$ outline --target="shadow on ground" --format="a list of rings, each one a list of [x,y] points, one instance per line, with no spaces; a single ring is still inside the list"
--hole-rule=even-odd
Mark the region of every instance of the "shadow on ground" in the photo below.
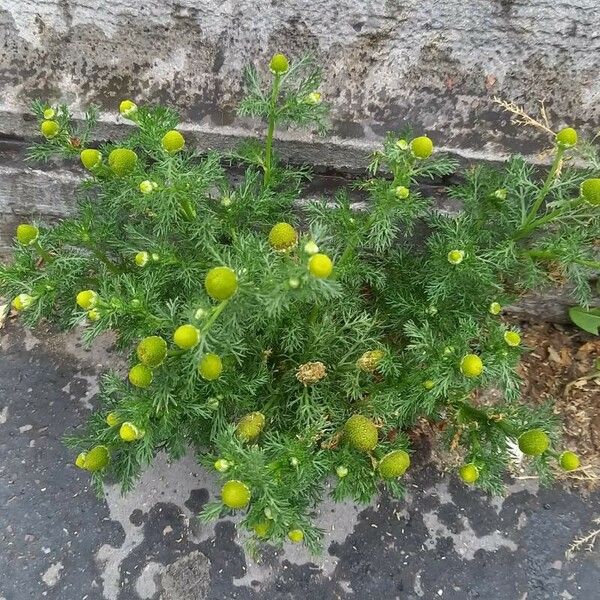
[[[0,574],[0,600],[51,598],[63,600],[228,600],[347,599],[538,600],[593,600],[600,591],[600,560],[597,552],[580,554],[566,562],[565,551],[570,542],[592,527],[592,519],[600,515],[600,492],[586,499],[561,488],[539,490],[534,482],[511,485],[507,497],[491,499],[458,483],[453,476],[439,474],[426,464],[413,470],[407,478],[409,494],[401,503],[384,497],[375,505],[364,507],[324,502],[318,520],[327,532],[324,555],[311,558],[302,548],[268,549],[259,564],[246,557],[233,523],[226,520],[207,526],[193,518],[216,490],[213,477],[198,467],[191,456],[171,465],[160,455],[152,472],[145,474],[135,491],[125,497],[109,485],[103,499],[97,499],[86,474],[73,467],[73,455],[60,441],[65,432],[82,423],[93,408],[97,374],[112,362],[107,345],[91,352],[83,351],[76,337],[27,332],[10,322],[0,340]]]

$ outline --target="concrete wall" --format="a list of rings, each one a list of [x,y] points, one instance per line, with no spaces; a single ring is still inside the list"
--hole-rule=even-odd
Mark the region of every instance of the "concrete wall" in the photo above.
[[[556,126],[570,123],[590,133],[600,126],[600,6],[596,0],[215,0],[44,0],[0,0],[0,79],[3,85],[0,101],[0,133],[27,136],[32,131],[20,117],[34,97],[65,101],[79,111],[92,102],[106,111],[105,120],[112,119],[120,98],[169,103],[180,110],[184,119],[200,133],[200,142],[218,144],[220,139],[203,133],[226,133],[226,140],[250,132],[253,125],[235,120],[235,108],[241,94],[241,69],[248,60],[266,64],[271,54],[281,49],[293,57],[312,50],[325,68],[324,95],[333,105],[332,137],[308,153],[313,162],[340,167],[361,165],[365,149],[376,143],[385,132],[408,124],[431,135],[438,144],[468,156],[496,158],[509,151],[536,152],[545,142],[536,132],[516,129],[491,101],[495,94],[535,109],[537,101],[545,98]],[[286,140],[307,139],[306,135],[291,131]]]

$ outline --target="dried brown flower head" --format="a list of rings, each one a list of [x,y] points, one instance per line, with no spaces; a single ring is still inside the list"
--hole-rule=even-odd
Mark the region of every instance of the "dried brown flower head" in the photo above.
[[[325,377],[327,373],[325,365],[319,361],[305,363],[299,366],[296,372],[296,378],[306,386],[316,383]]]

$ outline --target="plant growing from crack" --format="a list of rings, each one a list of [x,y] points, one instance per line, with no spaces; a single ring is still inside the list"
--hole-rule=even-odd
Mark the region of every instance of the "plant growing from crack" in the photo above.
[[[82,326],[86,344],[106,330],[115,331],[118,346],[132,357],[128,376],[109,371],[102,379],[99,411],[67,442],[79,451],[75,461],[101,487],[104,477],[116,478],[127,491],[160,450],[177,459],[192,445],[204,465],[223,479],[222,497],[204,507],[201,518],[208,519],[233,511],[243,511],[242,526],[251,533],[251,547],[262,541],[302,543],[317,551],[321,533],[311,516],[333,478],[332,497],[368,502],[381,487],[399,498],[411,459],[410,431],[421,418],[440,425],[443,440],[462,462],[458,476],[489,491],[499,493],[516,444],[545,482],[551,480],[556,465],[568,472],[580,468],[577,456],[560,448],[556,421],[549,404],[532,409],[519,401],[519,380],[514,369],[524,349],[519,332],[502,319],[502,307],[527,291],[558,280],[570,282],[578,303],[590,300],[589,279],[597,273],[598,201],[594,185],[600,171],[597,149],[581,144],[573,130],[551,131],[555,156],[545,177],[519,156],[500,168],[473,166],[447,192],[462,205],[458,214],[442,213],[421,183],[444,180],[458,168],[455,160],[435,152],[431,138],[406,132],[388,135],[356,187],[368,201],[368,210],[356,209],[347,190],[299,204],[309,168],[288,166],[275,153],[276,131],[281,124],[325,128],[327,107],[321,100],[319,70],[309,57],[293,62],[277,54],[261,72],[253,66],[246,71],[247,94],[238,112],[266,121],[265,142],[249,141],[231,155],[191,150],[172,110],[122,101],[119,112],[137,127],[124,141],[92,147],[93,109],[78,126],[65,107],[34,106],[44,140],[31,149],[33,159],[79,156],[88,175],[79,192],[77,213],[54,226],[25,223],[18,228],[13,262],[0,268],[0,289],[28,326],[49,318],[64,327]],[[589,167],[574,168],[567,159],[584,146]],[[481,391],[494,387],[504,394],[494,403],[477,400]],[[240,179],[225,169],[232,161],[245,169]]]

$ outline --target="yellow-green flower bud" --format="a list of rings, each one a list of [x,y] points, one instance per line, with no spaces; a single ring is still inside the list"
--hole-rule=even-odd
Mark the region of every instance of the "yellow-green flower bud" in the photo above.
[[[478,377],[482,374],[484,367],[483,363],[481,359],[478,355],[474,354],[467,354],[462,358],[460,365],[460,370],[465,377],[472,378]]]
[[[138,158],[136,153],[132,150],[128,148],[116,148],[109,153],[108,160],[109,167],[119,177],[125,176],[133,172],[136,167]]]
[[[83,462],[83,468],[91,472],[96,472],[105,468],[108,464],[110,458],[108,449],[105,445],[96,446],[86,453]]]
[[[252,527],[257,537],[263,539],[268,537],[272,526],[271,522],[267,520],[262,520],[252,526]]]
[[[435,383],[433,380],[429,379],[423,382],[422,385],[424,389],[429,390],[433,389],[434,386],[435,388]]]
[[[289,63],[287,57],[280,53],[276,53],[272,58],[270,62],[269,67],[272,73],[281,75],[287,72],[289,68]]]
[[[34,244],[38,240],[39,234],[39,229],[35,225],[27,224],[21,224],[17,226],[16,233],[16,238],[19,243],[26,246]]]
[[[578,138],[577,132],[573,128],[567,127],[560,130],[556,135],[556,143],[561,146],[565,148],[573,147],[577,144]]]
[[[76,297],[76,302],[78,306],[84,310],[88,311],[93,309],[96,305],[98,300],[98,295],[95,291],[91,290],[85,290],[78,293]]]
[[[365,351],[359,358],[356,362],[356,365],[358,369],[364,372],[372,373],[376,371],[378,367],[385,355],[385,351],[381,349],[376,349],[374,350]]]
[[[470,463],[464,465],[460,467],[459,472],[460,477],[465,483],[470,484],[474,483],[478,480],[480,475],[479,470],[475,464]]]
[[[195,347],[200,342],[200,331],[193,325],[189,324],[185,324],[176,329],[173,335],[173,341],[180,349],[189,350]]]
[[[340,465],[336,467],[336,472],[337,476],[341,479],[345,478],[348,474],[349,471],[347,467],[343,465]]]
[[[320,253],[318,253],[311,256],[308,262],[309,271],[314,277],[321,278],[328,278],[331,274],[333,270],[333,263],[327,255]]]
[[[42,135],[48,139],[55,137],[58,133],[60,129],[60,126],[58,122],[54,120],[44,120],[41,124],[40,128]]]
[[[216,410],[219,406],[220,402],[218,398],[214,397],[210,397],[207,401],[206,405],[208,409],[212,410]]]
[[[148,367],[155,368],[161,365],[167,355],[167,343],[161,336],[150,336],[141,340],[138,345],[136,350],[137,356],[140,362]]]
[[[171,130],[166,133],[161,140],[161,144],[164,150],[170,153],[175,153],[179,151],[183,148],[185,144],[185,140],[183,136],[179,131],[175,130]]]
[[[156,188],[156,184],[153,182],[149,180],[143,180],[139,185],[139,189],[141,193],[145,194],[149,194],[153,192]]]
[[[43,111],[43,116],[45,120],[50,120],[54,118],[55,114],[55,110],[51,107],[47,108]]]
[[[548,435],[542,429],[532,429],[521,434],[518,439],[518,444],[521,451],[524,455],[537,456],[543,454],[548,449],[550,442]]]
[[[364,452],[368,452],[374,449],[378,441],[378,430],[374,423],[368,418],[362,415],[356,414],[350,417],[345,423],[343,433],[346,440],[350,445],[356,449]]]
[[[117,413],[113,411],[114,412],[109,412],[106,416],[105,420],[108,426],[110,427],[114,427],[120,424],[122,422],[121,421]]]
[[[402,139],[400,139],[396,141],[396,147],[401,150],[404,151],[408,149],[409,148],[409,144],[406,140]]]
[[[150,255],[148,252],[144,251],[139,251],[135,256],[134,260],[135,264],[139,267],[145,267],[149,261],[150,259]]]
[[[516,347],[520,345],[521,341],[521,337],[518,332],[510,331],[506,331],[504,334],[504,339],[507,345],[512,347]]]
[[[212,268],[205,277],[205,288],[208,295],[214,299],[222,301],[227,299],[234,295],[238,288],[237,277],[236,273],[228,267],[222,266]]]
[[[309,255],[311,256],[318,253],[319,252],[319,248],[317,244],[312,240],[309,240],[304,246],[304,252]]]
[[[293,529],[288,532],[288,536],[289,540],[293,543],[300,543],[302,542],[304,538],[304,534],[302,530],[298,529]]]
[[[397,186],[395,189],[395,194],[398,199],[404,199],[408,198],[410,194],[410,190],[407,187],[403,186]]]
[[[268,236],[269,243],[273,249],[280,251],[288,250],[296,245],[298,237],[297,233],[293,227],[289,224],[284,222],[280,222],[273,226]]]
[[[465,256],[465,251],[456,249],[450,251],[447,256],[448,262],[454,265],[458,265],[463,261]]]
[[[582,182],[580,187],[580,191],[581,195],[586,201],[594,206],[600,206],[600,178],[591,178]]]
[[[559,458],[559,463],[562,469],[566,471],[571,471],[576,469],[580,467],[580,460],[577,454],[571,451],[564,451]]]
[[[502,310],[502,306],[497,302],[492,302],[489,307],[489,313],[493,315],[499,315]]]
[[[119,111],[122,116],[126,118],[131,118],[136,114],[138,109],[136,104],[132,101],[127,99],[122,101],[121,100],[119,107]]]
[[[418,158],[424,159],[429,157],[433,151],[433,143],[429,137],[425,136],[421,136],[412,140],[410,145],[413,154]]]
[[[381,476],[385,479],[394,479],[404,474],[410,465],[410,457],[406,451],[402,450],[394,450],[383,457],[379,463],[378,468]]]
[[[81,469],[84,469],[86,454],[85,452],[81,452],[76,458],[75,463],[76,466]]]
[[[148,388],[151,384],[153,380],[153,374],[151,369],[147,366],[143,364],[137,364],[130,369],[128,375],[129,380],[131,384],[135,386],[143,389]]]
[[[249,503],[251,499],[251,494],[250,490],[243,482],[236,480],[229,480],[223,486],[221,492],[221,498],[224,505],[233,509],[240,509],[246,507]]]
[[[139,428],[134,424],[130,422],[123,422],[119,430],[119,435],[122,440],[129,443],[136,441],[144,437],[145,432]]]
[[[296,277],[290,277],[288,281],[288,286],[292,289],[297,289],[300,287],[301,283],[300,279]]]
[[[13,309],[19,312],[25,310],[31,306],[34,301],[34,297],[25,293],[23,293],[16,296],[12,301],[11,305]]]
[[[96,308],[89,310],[86,315],[89,321],[94,322],[98,321],[101,317],[101,315],[100,311]]]
[[[258,439],[264,428],[266,423],[265,416],[261,413],[256,411],[243,416],[237,425],[235,432],[237,437],[244,442],[252,442]]]
[[[100,151],[96,149],[83,149],[80,154],[80,158],[81,162],[85,168],[91,171],[97,168],[102,162],[102,155]]]
[[[198,365],[198,371],[202,378],[208,381],[212,381],[219,378],[223,370],[222,360],[217,354],[209,353],[203,356]]]
[[[494,192],[494,196],[496,199],[504,201],[507,197],[507,190],[503,188],[499,189],[498,189]]]
[[[231,463],[228,460],[224,459],[219,459],[214,462],[214,468],[219,472],[226,472],[231,467]]]
[[[311,105],[317,105],[321,103],[322,101],[322,96],[320,92],[315,91],[307,95],[305,102],[305,103]]]

